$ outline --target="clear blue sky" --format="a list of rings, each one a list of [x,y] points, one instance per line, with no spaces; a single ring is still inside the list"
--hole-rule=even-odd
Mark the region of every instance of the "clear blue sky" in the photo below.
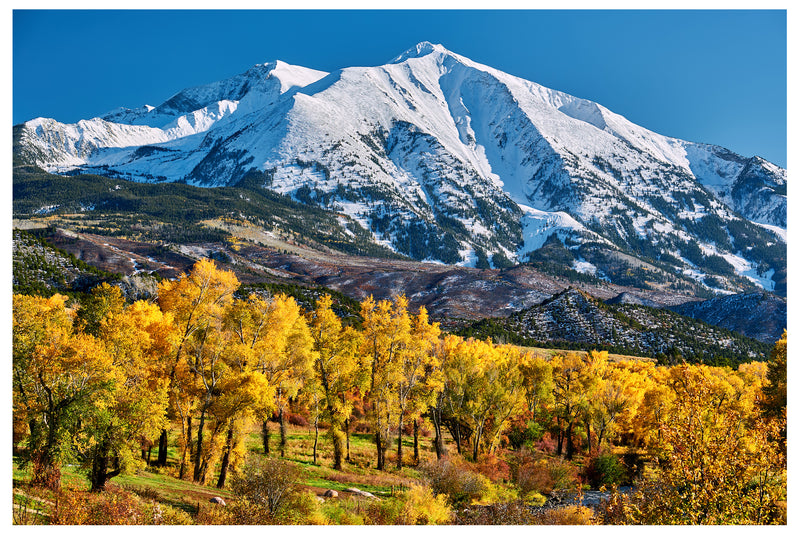
[[[277,59],[325,71],[351,66],[381,65],[417,43],[427,39],[474,60],[558,90],[592,100],[653,131],[683,139],[722,145],[746,156],[758,155],[786,167],[787,34],[786,11],[350,11],[79,11],[16,10],[13,14],[13,123],[43,116],[71,123],[122,106],[157,105],[183,88],[219,80],[244,71],[254,64]]]

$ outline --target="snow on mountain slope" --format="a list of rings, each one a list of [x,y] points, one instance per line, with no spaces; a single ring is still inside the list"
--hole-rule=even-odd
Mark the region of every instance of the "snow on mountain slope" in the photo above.
[[[117,111],[71,126],[40,118],[22,125],[15,150],[19,157],[53,171],[81,170],[142,181],[181,181],[200,186],[235,185],[246,172],[260,171],[265,186],[301,201],[350,214],[381,242],[414,259],[499,266],[524,259],[555,234],[574,255],[570,263],[585,265],[580,246],[600,245],[640,256],[666,272],[694,271],[694,276],[716,290],[737,290],[737,283],[750,283],[736,273],[773,288],[785,272],[785,245],[768,228],[786,228],[786,171],[758,158],[745,158],[719,147],[692,143],[656,134],[599,105],[481,65],[437,45],[422,42],[383,66],[345,68],[328,74],[279,62],[258,65],[230,79],[181,91],[159,106]]]

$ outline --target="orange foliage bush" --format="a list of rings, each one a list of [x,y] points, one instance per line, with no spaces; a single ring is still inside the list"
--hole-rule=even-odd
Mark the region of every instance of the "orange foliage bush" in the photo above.
[[[509,464],[503,459],[495,455],[484,455],[479,458],[477,462],[471,465],[472,470],[484,476],[495,483],[502,481],[507,481],[511,479],[511,472]]]

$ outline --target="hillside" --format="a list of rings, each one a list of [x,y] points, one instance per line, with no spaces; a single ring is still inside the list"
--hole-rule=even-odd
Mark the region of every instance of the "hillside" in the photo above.
[[[672,363],[680,361],[737,365],[755,358],[764,358],[770,351],[771,345],[748,338],[742,335],[683,316],[668,310],[627,303],[609,305],[578,289],[570,288],[541,303],[502,319],[484,319],[462,329],[459,333],[480,338],[490,338],[522,345],[544,346],[582,350],[597,348],[624,354],[652,356],[663,362]]]
[[[689,302],[669,308],[677,313],[694,318],[710,324],[732,330],[767,343],[774,343],[780,338],[787,325],[787,304],[786,300],[769,293],[760,292],[717,297],[702,301]]]

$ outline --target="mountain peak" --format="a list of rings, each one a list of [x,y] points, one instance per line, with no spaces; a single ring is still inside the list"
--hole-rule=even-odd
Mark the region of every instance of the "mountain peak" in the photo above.
[[[393,63],[399,63],[407,60],[411,58],[419,58],[437,52],[442,54],[446,54],[450,52],[445,47],[440,44],[435,44],[428,41],[423,41],[409,49],[391,61]]]

